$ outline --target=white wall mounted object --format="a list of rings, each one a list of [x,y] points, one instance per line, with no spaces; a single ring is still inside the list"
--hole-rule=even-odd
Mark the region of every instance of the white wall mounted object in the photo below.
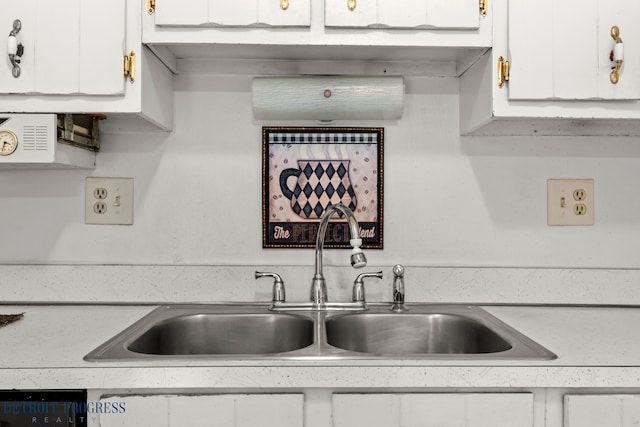
[[[0,140],[0,147],[18,140],[14,151],[7,150],[5,155],[0,155],[0,170],[13,169],[75,168],[90,169],[95,168],[95,152],[59,143],[57,136],[57,114],[0,114],[0,132],[5,131],[7,135],[11,135],[11,141]]]
[[[402,118],[404,102],[404,79],[398,76],[381,77],[369,76],[280,76],[276,77],[257,77],[253,79],[252,88],[253,112],[257,120],[320,120],[324,121],[341,120],[396,120]]]
[[[85,178],[85,224],[112,225],[133,225],[133,219],[134,185],[132,178],[99,177],[91,176]]]

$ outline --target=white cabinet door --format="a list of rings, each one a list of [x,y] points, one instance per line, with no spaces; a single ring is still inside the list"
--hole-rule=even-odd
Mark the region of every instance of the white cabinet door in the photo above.
[[[195,396],[179,395],[117,396],[101,399],[104,408],[114,408],[120,410],[104,411],[99,414],[99,426],[104,427],[138,427],[143,426],[168,427],[300,427],[304,424],[303,413],[303,394],[262,394],[230,395],[201,395]],[[95,417],[90,416],[89,420],[96,426]]]
[[[207,23],[225,26],[245,26],[254,24],[259,22],[257,10],[257,2],[254,0],[240,0],[228,1],[210,0],[208,3],[208,14]]]
[[[495,427],[533,427],[533,395],[529,393],[481,393],[475,394],[415,393],[413,394],[334,394],[333,399],[333,417],[334,427]]]
[[[480,13],[478,0],[408,0],[401,2],[394,0],[325,0],[325,25],[331,27],[413,28],[438,29],[455,29],[474,30],[479,28]]]
[[[124,93],[124,81],[122,68],[125,40],[125,0],[56,0],[0,0],[0,31],[8,35],[17,18],[23,25],[16,38],[25,47],[20,66],[21,72],[18,78],[13,77],[9,60],[4,56],[3,65],[0,69],[0,93],[119,95]]]
[[[613,395],[565,395],[564,400],[564,427],[635,427],[640,425],[640,395],[620,394]]]
[[[640,72],[640,27],[637,22],[640,11],[640,2],[633,0],[542,0],[535,2],[509,1],[508,58],[511,64],[511,77],[508,85],[509,99],[554,99],[575,100],[598,99],[640,99],[640,81],[637,77]],[[610,80],[611,69],[615,63],[609,58],[615,42],[610,33],[613,25],[619,27],[624,49],[624,59],[618,84],[612,84]]]
[[[191,0],[186,7],[184,0],[164,0],[157,3],[155,14],[155,25],[164,26],[289,26],[309,26],[311,18],[310,0],[251,0],[237,0],[225,2],[218,0]]]
[[[258,0],[258,10],[259,22],[266,25],[275,26],[292,26],[307,27],[311,25],[311,0],[288,0],[286,9],[282,8],[280,0]]]

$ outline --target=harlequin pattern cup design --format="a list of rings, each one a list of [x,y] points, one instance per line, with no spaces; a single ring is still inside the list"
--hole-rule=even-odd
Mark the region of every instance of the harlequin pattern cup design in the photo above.
[[[305,219],[319,219],[330,206],[341,202],[355,212],[357,204],[356,196],[349,177],[349,160],[298,160],[298,168],[284,169],[280,174],[280,187],[283,195],[291,200],[291,208],[299,216]],[[293,190],[289,186],[288,179],[293,176],[297,177]]]

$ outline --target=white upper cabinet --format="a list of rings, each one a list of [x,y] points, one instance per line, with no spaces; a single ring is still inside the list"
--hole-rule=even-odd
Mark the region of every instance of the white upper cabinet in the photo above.
[[[330,27],[344,27],[454,29],[474,30],[478,29],[480,20],[478,0],[408,0],[399,4],[396,0],[325,0],[325,26]],[[161,0],[156,3],[155,25],[162,26],[294,26],[307,27],[311,25],[311,0],[236,0],[232,2],[222,2],[218,0],[192,0],[187,8],[181,0]]]
[[[491,46],[492,24],[491,1],[481,0],[409,0],[401,2],[394,0],[238,0],[227,2],[216,0],[190,0],[188,4],[180,0],[148,0],[142,3],[144,8],[142,41],[174,71],[179,72],[173,65],[177,58],[187,60],[194,58],[257,60],[273,59],[292,61],[324,61],[322,69],[314,68],[310,73],[333,74],[351,74],[354,68],[349,65],[359,60],[358,73],[378,73],[391,68],[397,74],[405,74],[404,69],[414,73],[419,62],[420,75],[459,76]],[[308,72],[295,65],[283,73],[304,74]],[[393,61],[396,66],[386,65],[379,67],[375,64]]]
[[[157,2],[155,14],[155,25],[164,26],[302,26],[309,26],[311,21],[310,0],[237,0],[225,2],[217,0],[191,0],[186,8],[183,0],[162,0]]]
[[[627,0],[540,0],[535,2],[509,1],[508,58],[511,64],[511,76],[508,86],[509,99],[561,99],[572,100],[595,99],[640,99],[640,26],[638,22],[640,15],[640,2]],[[623,58],[616,85],[611,80],[611,73],[616,64],[612,58],[615,48]],[[614,26],[618,28],[622,45],[617,46],[611,32]]]
[[[9,35],[17,18],[22,26],[13,39],[3,45],[13,49],[20,43],[24,48],[19,65],[20,71],[18,78],[14,77],[13,67],[5,50],[0,65],[0,111],[18,113],[103,113],[108,118],[99,125],[102,130],[123,130],[139,129],[141,125],[151,129],[171,129],[173,121],[173,80],[171,71],[142,43],[142,13],[141,2],[126,0],[0,0],[0,34]],[[132,72],[125,76],[124,55],[135,58],[130,63]]]
[[[0,68],[0,93],[116,95],[124,93],[125,81],[122,76],[122,64],[126,34],[125,27],[126,17],[125,0],[21,0],[0,0],[0,31],[8,35],[13,28],[14,20],[19,20],[22,25],[15,35],[16,44],[22,45],[24,50],[19,63],[20,73],[16,78],[12,72],[13,67],[6,54]]]
[[[543,0],[536,2],[513,0],[492,0],[493,26],[492,48],[461,75],[460,82],[460,126],[462,134],[487,135],[575,135],[596,136],[640,135],[640,26],[636,24],[640,13],[640,2],[635,0]],[[611,76],[617,65],[616,59],[621,60],[616,82]],[[619,40],[612,38],[612,27],[616,27]]]
[[[401,2],[394,0],[325,0],[325,25],[329,27],[362,27],[379,28],[452,29],[474,30],[479,28],[480,21],[479,4],[478,0],[409,0]]]

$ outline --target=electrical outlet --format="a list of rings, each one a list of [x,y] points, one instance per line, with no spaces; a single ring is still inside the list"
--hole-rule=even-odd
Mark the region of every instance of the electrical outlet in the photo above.
[[[105,214],[107,210],[107,206],[105,202],[95,202],[93,206],[93,211],[97,214]]]
[[[582,225],[593,225],[595,220],[594,203],[594,179],[547,179],[547,223],[552,226],[561,225],[577,226]]]
[[[85,185],[85,224],[118,225],[129,225],[133,224],[133,178],[115,178],[87,177]]]
[[[107,189],[103,187],[95,187],[93,193],[95,199],[104,199],[107,197],[108,193]]]

